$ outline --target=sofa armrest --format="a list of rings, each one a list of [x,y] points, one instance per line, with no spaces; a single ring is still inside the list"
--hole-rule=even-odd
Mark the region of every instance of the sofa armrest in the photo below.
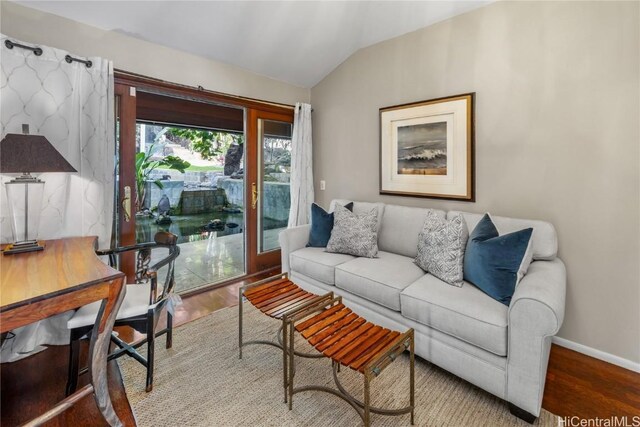
[[[303,225],[285,229],[279,233],[279,242],[281,249],[281,266],[282,272],[290,273],[289,256],[292,252],[305,247],[309,240],[310,224],[305,225]]]
[[[516,288],[509,309],[509,327],[528,330],[537,335],[555,335],[563,323],[565,307],[566,281],[566,270],[562,261],[557,258],[552,261],[536,261],[531,264],[527,273]]]
[[[507,400],[519,408],[536,416],[539,415],[543,394],[552,336],[558,332],[564,319],[566,284],[566,269],[561,260],[557,258],[551,261],[536,261],[531,264],[528,272],[516,288],[508,311],[508,333]]]

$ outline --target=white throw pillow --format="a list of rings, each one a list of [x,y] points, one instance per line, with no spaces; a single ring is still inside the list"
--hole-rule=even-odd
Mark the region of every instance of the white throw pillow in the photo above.
[[[326,252],[341,253],[364,257],[373,258],[378,254],[377,238],[377,207],[369,212],[361,215],[356,215],[346,208],[336,203],[334,214],[334,224],[329,241],[326,248]]]
[[[415,261],[418,266],[427,272],[452,285],[459,287],[463,285],[463,274],[464,254],[469,234],[464,218],[459,215],[450,220],[442,218],[432,211],[428,211],[424,224],[419,236],[418,247],[418,253]]]

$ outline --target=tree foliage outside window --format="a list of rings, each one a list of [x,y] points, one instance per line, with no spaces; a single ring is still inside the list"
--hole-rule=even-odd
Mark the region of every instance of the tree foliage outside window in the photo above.
[[[220,131],[214,131],[184,128],[171,128],[168,132],[175,136],[189,140],[191,143],[191,149],[199,153],[204,160],[210,160],[218,156],[225,154],[231,144],[244,144],[244,134],[239,134]]]

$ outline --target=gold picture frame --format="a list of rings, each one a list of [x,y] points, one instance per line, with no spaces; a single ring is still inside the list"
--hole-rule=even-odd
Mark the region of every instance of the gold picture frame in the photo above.
[[[475,202],[475,155],[474,151],[475,137],[475,93],[467,93],[459,95],[382,108],[380,110],[380,194],[445,199]]]

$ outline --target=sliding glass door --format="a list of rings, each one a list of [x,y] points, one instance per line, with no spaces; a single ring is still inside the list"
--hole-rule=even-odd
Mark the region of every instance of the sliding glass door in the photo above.
[[[258,108],[214,102],[174,91],[163,92],[148,88],[118,83],[116,89],[117,129],[119,154],[117,244],[124,245],[152,241],[156,232],[166,230],[178,236],[181,252],[176,264],[176,291],[183,294],[269,270],[276,274],[280,263],[278,232],[287,226],[290,203],[289,189],[293,110],[280,108],[276,112]],[[132,281],[136,259],[122,259],[121,265]]]

